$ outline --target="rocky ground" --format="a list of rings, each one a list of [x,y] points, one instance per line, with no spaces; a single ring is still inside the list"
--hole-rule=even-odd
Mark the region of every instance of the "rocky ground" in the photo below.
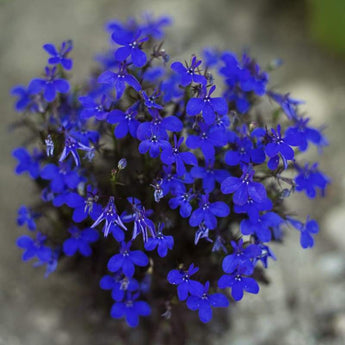
[[[237,52],[249,47],[251,53],[263,64],[277,57],[283,58],[285,65],[272,75],[272,84],[282,91],[291,91],[293,96],[306,100],[305,111],[313,117],[315,125],[327,124],[326,132],[331,144],[321,159],[321,165],[328,173],[333,181],[325,200],[318,200],[317,207],[298,194],[290,203],[302,215],[309,213],[320,221],[322,230],[312,251],[299,248],[297,232],[288,233],[284,246],[277,245],[273,248],[279,260],[271,264],[269,274],[272,284],[263,288],[259,296],[248,296],[230,310],[233,319],[231,329],[220,338],[215,340],[213,344],[252,345],[312,345],[316,344],[341,345],[345,342],[345,203],[345,151],[343,147],[343,132],[345,128],[345,61],[318,46],[309,39],[307,27],[307,12],[300,1],[243,0],[239,1],[165,0],[133,0],[129,1],[103,0],[0,0],[0,103],[2,120],[0,143],[2,152],[0,164],[1,201],[0,282],[0,345],[35,345],[86,344],[107,345],[116,343],[117,339],[112,330],[113,320],[105,321],[94,309],[84,293],[83,282],[70,272],[58,273],[44,280],[42,272],[20,262],[20,251],[14,245],[19,232],[15,225],[16,207],[31,200],[32,189],[27,178],[19,178],[13,175],[14,162],[10,155],[13,148],[21,142],[22,133],[8,133],[8,126],[16,118],[8,94],[12,85],[25,83],[41,70],[45,57],[39,46],[46,42],[57,42],[70,37],[75,41],[75,59],[74,80],[81,80],[91,66],[94,52],[104,47],[103,23],[112,17],[123,18],[148,10],[158,14],[169,14],[175,18],[175,26],[169,30],[167,45],[172,56],[185,57],[206,45],[229,48]],[[316,153],[310,155],[316,159]]]

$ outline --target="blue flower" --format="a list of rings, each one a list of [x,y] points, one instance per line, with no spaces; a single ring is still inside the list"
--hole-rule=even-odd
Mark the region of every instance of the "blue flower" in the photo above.
[[[129,74],[127,70],[126,65],[122,65],[119,69],[117,73],[113,72],[109,70],[102,73],[98,78],[98,83],[109,85],[113,86],[116,91],[116,96],[117,100],[121,98],[125,90],[127,84],[129,85],[137,91],[141,91],[141,86],[137,79],[133,75]]]
[[[212,85],[207,95],[205,87],[203,90],[200,98],[191,98],[188,102],[186,107],[186,111],[189,116],[194,116],[202,113],[203,118],[208,126],[214,122],[216,118],[216,114],[222,115],[226,115],[228,111],[228,106],[225,98],[221,97],[216,97],[212,98],[211,95],[215,90],[216,86]]]
[[[68,58],[67,57],[68,53],[72,50],[73,46],[72,41],[68,40],[70,41],[63,41],[59,50],[52,44],[50,43],[43,45],[44,50],[50,54],[52,56],[48,59],[48,63],[51,64],[55,65],[57,64],[61,64],[64,69],[69,70],[72,68],[73,63],[72,59]]]
[[[82,179],[76,171],[71,169],[71,165],[62,163],[58,166],[52,163],[47,165],[41,170],[40,177],[46,180],[50,180],[50,187],[53,192],[58,193],[63,192],[66,187],[73,189],[76,188]]]
[[[256,219],[248,218],[250,219],[243,219],[240,224],[240,229],[243,235],[256,235],[259,240],[263,242],[267,242],[271,241],[272,237],[271,228],[279,227],[283,223],[283,219],[276,213],[272,212],[268,212],[263,215],[261,215]]]
[[[190,152],[180,152],[179,150],[184,138],[182,137],[177,141],[176,135],[174,135],[174,146],[172,147],[170,146],[164,149],[161,154],[161,159],[163,163],[169,165],[175,162],[176,166],[177,176],[183,176],[186,171],[185,164],[196,166],[198,162],[194,154]]]
[[[183,184],[183,189],[178,190],[172,193],[175,196],[169,200],[169,207],[172,209],[176,209],[177,207],[181,207],[180,208],[179,212],[182,218],[186,218],[189,217],[192,211],[192,207],[190,204],[191,200],[194,198],[194,194],[193,194],[191,189],[187,192],[185,191],[185,187]]]
[[[312,236],[313,235],[319,232],[319,228],[318,224],[315,220],[309,219],[309,217],[308,216],[304,225],[303,222],[297,220],[290,217],[286,220],[291,224],[299,231],[300,231],[300,245],[305,249],[310,247],[310,248],[314,246],[314,240]]]
[[[35,221],[35,217],[36,219],[39,215],[33,212],[25,206],[21,206],[18,210],[17,224],[20,226],[22,226],[25,224],[27,224],[28,229],[32,231],[36,230],[37,227]]]
[[[80,117],[82,120],[86,120],[93,116],[98,120],[106,120],[109,114],[108,107],[111,104],[106,104],[108,103],[105,96],[103,96],[100,102],[96,102],[92,97],[86,96],[82,96],[78,98],[79,101],[82,105],[82,109],[80,113]]]
[[[155,231],[155,226],[152,220],[147,217],[152,214],[152,210],[145,210],[140,201],[134,197],[130,197],[126,199],[131,203],[132,207],[132,213],[128,213],[124,212],[122,216],[124,222],[134,222],[133,229],[132,240],[136,238],[140,234],[142,234],[143,238],[145,244],[148,239],[148,230],[153,238],[156,236]]]
[[[132,137],[135,138],[137,137],[136,133],[138,127],[140,123],[136,118],[137,114],[137,109],[138,103],[136,103],[129,108],[128,108],[126,112],[116,109],[110,112],[107,119],[107,123],[114,124],[118,123],[114,131],[115,138],[122,138],[126,136],[129,132]]]
[[[26,111],[24,110],[28,109],[33,112],[38,110],[38,108],[36,104],[35,104],[29,89],[23,86],[19,85],[11,89],[11,95],[13,96],[17,96],[18,98],[15,105],[15,109],[19,112]]]
[[[139,294],[132,295],[128,293],[124,301],[125,302],[116,302],[112,307],[111,312],[111,316],[116,319],[120,318],[125,317],[128,325],[131,327],[136,327],[139,322],[139,316],[147,316],[151,314],[151,309],[147,302],[143,301],[137,300]]]
[[[108,262],[108,270],[111,272],[116,272],[121,269],[124,275],[128,277],[133,277],[135,270],[135,266],[143,267],[147,266],[149,262],[148,258],[144,252],[137,250],[131,251],[130,248],[132,243],[131,241],[127,243],[125,242],[121,243],[120,253],[112,256]]]
[[[212,307],[229,307],[229,302],[225,295],[218,293],[208,294],[209,286],[209,282],[206,282],[202,294],[196,294],[188,297],[186,304],[189,309],[194,311],[199,309],[199,317],[201,321],[205,323],[209,322],[212,318]]]
[[[139,145],[138,149],[141,154],[144,154],[149,151],[150,157],[154,158],[158,157],[161,151],[170,147],[170,143],[167,141],[165,136],[156,128],[154,129],[152,128],[151,132],[147,132],[142,135],[144,136],[137,137],[141,140],[142,140]]]
[[[178,269],[171,270],[168,274],[167,278],[169,283],[172,284],[177,285],[177,292],[179,300],[182,301],[187,300],[188,294],[195,295],[202,295],[204,289],[203,285],[199,282],[195,280],[189,278],[199,270],[198,267],[194,267],[194,264],[191,264],[186,272],[182,269],[176,270]]]
[[[317,193],[316,189],[319,188],[321,191],[321,195],[324,196],[325,194],[325,190],[330,181],[328,177],[318,170],[318,164],[316,163],[310,166],[307,162],[304,167],[298,166],[300,165],[295,164],[296,170],[298,171],[298,175],[295,178],[296,187],[296,191],[305,191],[305,193],[310,199],[314,199],[316,197]]]
[[[115,60],[121,62],[125,61],[130,55],[133,63],[137,67],[141,67],[145,64],[147,59],[145,53],[141,49],[141,44],[149,38],[140,38],[141,34],[141,31],[132,32],[119,28],[113,31],[111,38],[115,41],[114,42],[122,46],[115,51]]]
[[[286,135],[283,139],[281,133],[281,127],[282,126],[278,125],[276,130],[272,128],[271,131],[271,135],[268,135],[269,143],[266,145],[265,150],[266,154],[270,157],[268,164],[269,169],[274,170],[278,167],[279,163],[279,156],[282,158],[285,169],[287,168],[287,160],[294,160],[294,151],[290,146],[297,146],[295,139],[290,132],[289,136]]]
[[[34,179],[38,178],[40,173],[40,168],[39,163],[42,157],[42,156],[38,151],[34,151],[32,155],[30,155],[28,151],[24,148],[18,148],[13,151],[12,155],[17,159],[19,163],[16,168],[15,171],[17,174],[21,174],[25,172],[28,172],[30,176]]]
[[[104,236],[107,237],[110,231],[111,224],[116,225],[117,225],[125,230],[127,230],[126,226],[123,223],[120,217],[117,213],[116,207],[114,201],[115,199],[112,195],[109,199],[108,203],[99,216],[92,225],[91,228],[95,227],[102,222],[105,221],[104,227],[103,228]]]
[[[212,230],[208,228],[204,223],[205,222],[201,222],[199,225],[198,229],[195,234],[194,243],[196,245],[198,244],[199,240],[203,238],[207,240],[209,242],[213,242],[209,237],[209,231]]]
[[[224,289],[230,286],[231,290],[231,294],[235,301],[240,301],[243,297],[243,291],[245,291],[256,295],[259,291],[259,286],[255,280],[255,279],[247,276],[247,272],[245,267],[241,267],[235,270],[232,274],[228,275],[224,275],[219,279],[218,284],[219,288]]]
[[[116,301],[123,301],[127,292],[134,292],[139,290],[139,284],[136,279],[127,277],[120,273],[115,273],[112,275],[104,275],[100,281],[100,285],[101,289],[108,290],[112,290],[112,298]]]
[[[255,243],[261,250],[261,252],[254,260],[254,266],[260,260],[263,264],[263,265],[266,269],[268,266],[268,258],[273,258],[271,259],[276,260],[276,258],[271,248],[266,245],[258,240],[256,240]]]
[[[204,190],[206,193],[210,193],[214,190],[215,186],[215,182],[221,183],[225,180],[224,179],[230,176],[230,174],[227,170],[221,169],[215,169],[214,166],[214,161],[210,161],[206,162],[205,167],[198,166],[194,166],[191,170],[190,172],[192,177],[196,179],[202,179],[202,186]]]
[[[89,244],[98,241],[99,236],[98,232],[94,229],[88,228],[81,230],[74,226],[68,229],[68,230],[71,235],[71,237],[64,241],[63,245],[63,249],[64,253],[68,256],[72,256],[78,251],[84,256],[88,257],[92,254],[92,250]]]
[[[213,202],[214,203],[209,202],[209,195],[207,194],[205,195],[201,195],[198,209],[194,210],[189,220],[189,224],[192,226],[198,226],[202,221],[208,228],[213,229],[217,227],[217,221],[216,217],[226,217],[229,215],[230,211],[229,207],[225,203],[221,201]]]
[[[62,162],[71,154],[75,162],[76,166],[80,166],[80,158],[77,150],[81,150],[86,152],[87,154],[94,151],[94,149],[85,145],[82,143],[78,141],[71,136],[66,136],[65,139],[65,144],[59,160],[60,164]]]
[[[192,83],[192,82],[200,84],[206,86],[207,81],[205,77],[201,75],[198,69],[202,62],[201,60],[197,60],[196,56],[193,56],[192,59],[190,66],[185,67],[181,62],[176,62],[172,63],[171,68],[173,70],[180,76],[180,81],[181,85],[185,87]]]
[[[160,91],[156,90],[150,95],[149,97],[145,91],[142,91],[142,95],[144,99],[144,103],[147,108],[152,108],[159,109],[159,110],[163,109],[163,106],[155,102],[156,99],[160,97]]]
[[[43,96],[46,101],[50,102],[54,101],[58,92],[63,94],[68,93],[70,87],[68,81],[60,78],[56,78],[56,67],[51,68],[46,67],[45,71],[46,75],[46,79],[33,79],[30,83],[28,87],[30,94],[37,94],[43,91]]]
[[[25,250],[22,257],[22,261],[26,261],[36,256],[38,257],[38,259],[44,262],[48,262],[50,260],[52,253],[51,248],[47,247],[44,245],[46,241],[46,236],[37,231],[35,240],[26,235],[22,236],[17,239],[17,246]]]
[[[162,27],[167,26],[172,24],[172,19],[168,16],[161,16],[156,19],[152,18],[152,15],[149,13],[144,13],[143,18],[144,16],[145,22],[145,23],[140,26],[143,35],[148,36],[150,36],[156,39],[162,39],[164,35],[164,32],[162,31]]]
[[[289,120],[297,119],[298,118],[297,111],[297,106],[304,103],[304,101],[299,100],[290,98],[289,94],[282,95],[271,91],[267,92],[267,93],[273,100],[279,104]]]
[[[243,239],[240,239],[238,243],[231,241],[231,244],[233,248],[233,253],[224,257],[222,264],[223,272],[229,273],[233,273],[235,270],[239,269],[249,275],[253,272],[254,268],[253,260],[262,253],[258,246],[254,244],[250,244],[244,248],[243,245]]]
[[[145,248],[147,251],[151,251],[155,249],[157,246],[157,251],[159,256],[161,257],[165,257],[167,255],[168,251],[172,249],[174,245],[174,240],[172,236],[167,236],[162,233],[163,228],[165,224],[160,224],[158,228],[158,230],[156,236],[154,237],[149,238],[145,244]]]
[[[215,147],[221,147],[227,144],[227,140],[226,131],[222,128],[217,127],[213,126],[210,127],[203,123],[199,123],[199,135],[189,135],[186,141],[186,146],[192,149],[200,148],[203,154],[204,154],[205,160],[209,161],[213,161],[215,156]]]
[[[266,198],[266,191],[264,186],[260,183],[253,181],[253,177],[255,173],[254,169],[249,167],[244,170],[242,175],[240,178],[234,177],[229,177],[224,180],[221,185],[221,190],[223,194],[227,194],[234,193],[233,198],[233,202],[237,205],[241,206],[247,203],[248,199],[250,198],[256,202],[263,202]]]

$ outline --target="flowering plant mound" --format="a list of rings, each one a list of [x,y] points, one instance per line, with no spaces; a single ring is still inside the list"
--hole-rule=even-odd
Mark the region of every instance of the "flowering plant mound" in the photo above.
[[[17,244],[23,251],[23,261],[34,259],[34,266],[46,266],[46,277],[68,256],[82,256],[101,261],[100,288],[110,292],[113,300],[110,315],[117,319],[124,318],[130,327],[138,326],[141,318],[152,314],[170,318],[179,303],[196,312],[203,323],[211,321],[214,309],[228,307],[230,300],[240,301],[246,293],[258,294],[260,282],[265,282],[264,271],[275,256],[270,247],[271,241],[282,241],[286,224],[300,231],[300,243],[303,248],[312,247],[319,228],[317,222],[309,218],[304,223],[287,212],[283,201],[293,192],[302,192],[313,200],[319,191],[323,195],[329,180],[319,169],[317,163],[301,161],[299,156],[313,145],[320,149],[328,143],[322,132],[309,123],[309,118],[298,113],[300,101],[268,89],[269,75],[246,53],[239,57],[230,52],[206,48],[200,57],[194,55],[183,61],[172,60],[162,47],[163,27],[171,22],[168,18],[154,19],[148,16],[143,23],[111,21],[106,27],[112,39],[109,51],[97,57],[99,65],[83,85],[72,86],[68,78],[73,65],[71,57],[72,41],[65,41],[59,47],[49,43],[42,46],[49,56],[43,77],[31,80],[27,86],[17,86],[11,92],[17,97],[16,110],[25,114],[21,123],[33,134],[29,149],[20,146],[12,152],[18,162],[16,174],[28,173],[40,191],[40,198],[34,207],[21,206],[18,212],[18,225],[27,227],[30,233],[18,238]],[[270,99],[269,109],[262,111],[261,102]]]

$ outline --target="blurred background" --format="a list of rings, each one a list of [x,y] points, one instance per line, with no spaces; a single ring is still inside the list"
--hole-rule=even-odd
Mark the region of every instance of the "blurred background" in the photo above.
[[[295,195],[290,202],[302,218],[309,214],[320,221],[321,231],[312,250],[301,250],[298,233],[292,230],[287,235],[284,245],[275,245],[273,249],[279,261],[271,263],[267,274],[273,284],[262,287],[259,295],[246,295],[244,300],[228,309],[232,320],[228,330],[214,338],[211,344],[254,345],[307,345],[311,344],[343,345],[345,341],[345,173],[345,0],[240,0],[126,0],[0,0],[0,106],[1,126],[0,145],[2,153],[0,163],[1,202],[0,273],[0,345],[58,345],[62,344],[85,345],[91,344],[100,345],[120,344],[113,329],[115,321],[104,317],[85,290],[85,282],[71,272],[55,273],[45,280],[41,271],[21,262],[21,252],[15,247],[15,239],[20,233],[15,224],[16,210],[20,205],[31,200],[33,190],[27,177],[16,177],[13,173],[15,163],[11,156],[12,149],[22,141],[22,132],[9,132],[9,124],[20,117],[14,112],[9,90],[15,84],[27,84],[31,78],[40,74],[47,56],[40,47],[47,42],[59,43],[68,38],[73,39],[75,48],[72,55],[75,61],[73,81],[82,81],[94,64],[93,55],[107,46],[107,36],[103,30],[105,21],[114,18],[125,20],[129,16],[139,16],[144,11],[172,16],[175,24],[167,30],[166,49],[173,58],[186,58],[189,54],[198,52],[201,46],[215,46],[239,53],[246,48],[264,68],[272,59],[281,58],[285,63],[280,69],[272,73],[270,86],[282,92],[291,92],[292,97],[306,100],[303,110],[310,115],[314,126],[326,125],[325,132],[331,142],[320,159],[320,166],[333,180],[325,198],[311,203],[302,195]],[[318,153],[313,151],[307,157],[312,160],[318,160]]]

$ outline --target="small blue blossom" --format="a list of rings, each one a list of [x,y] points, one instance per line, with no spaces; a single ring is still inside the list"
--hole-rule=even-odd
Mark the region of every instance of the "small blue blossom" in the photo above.
[[[21,174],[25,172],[28,172],[30,176],[34,179],[38,178],[40,173],[40,161],[42,157],[42,154],[35,150],[34,150],[32,155],[30,155],[28,151],[24,148],[18,148],[14,150],[12,154],[18,161],[19,162],[15,170],[16,174]]]
[[[130,55],[133,63],[137,67],[141,67],[145,64],[147,59],[145,53],[141,49],[142,43],[148,39],[147,37],[143,38],[140,38],[141,34],[141,31],[134,32],[127,31],[119,28],[113,32],[111,36],[115,43],[116,43],[122,46],[115,51],[115,60],[121,62],[125,61]]]
[[[213,203],[209,202],[209,194],[204,194],[206,195],[201,195],[198,209],[194,210],[189,220],[189,224],[192,226],[198,226],[202,221],[208,228],[213,229],[217,227],[217,221],[216,217],[226,217],[229,215],[230,211],[229,207],[224,202],[220,201],[213,202]]]
[[[164,149],[161,154],[161,159],[163,163],[169,165],[175,162],[176,166],[177,176],[183,176],[186,171],[185,164],[196,166],[198,162],[194,154],[190,152],[180,152],[180,147],[184,139],[182,136],[178,141],[176,135],[174,135],[174,147],[170,146]]]
[[[89,244],[98,241],[99,236],[98,232],[94,229],[88,228],[81,230],[74,226],[68,229],[68,230],[71,235],[71,237],[64,241],[63,245],[63,249],[64,253],[68,256],[73,256],[78,250],[81,255],[88,257],[92,254],[92,250]]]
[[[231,294],[235,301],[240,301],[243,297],[243,292],[245,291],[256,295],[259,291],[259,286],[255,279],[247,276],[248,274],[245,267],[241,267],[235,270],[232,274],[228,275],[224,275],[219,279],[218,284],[219,288],[224,289],[230,286],[231,290]]]
[[[127,243],[122,241],[121,245],[120,252],[121,253],[113,255],[108,262],[108,270],[111,272],[116,272],[121,269],[124,275],[128,277],[133,277],[135,270],[135,266],[143,267],[148,266],[149,262],[148,258],[145,253],[139,250],[130,250],[132,242],[131,241]]]
[[[186,218],[190,216],[192,211],[192,207],[190,203],[194,197],[194,195],[190,189],[187,193],[183,184],[183,189],[177,191],[172,193],[175,196],[169,200],[169,206],[171,209],[175,209],[180,206],[179,212],[182,218]]]
[[[208,126],[209,125],[213,124],[216,118],[216,114],[222,115],[226,115],[228,111],[228,106],[226,100],[222,97],[211,97],[212,93],[215,91],[216,87],[214,84],[210,89],[208,93],[206,93],[206,89],[204,88],[201,94],[201,98],[191,98],[188,102],[186,107],[186,111],[189,116],[194,116],[202,113],[203,118]]]
[[[40,260],[47,263],[50,259],[52,254],[51,248],[44,246],[47,237],[39,232],[37,232],[35,240],[26,235],[22,236],[17,239],[17,246],[25,250],[22,257],[22,261],[26,261],[36,256]]]
[[[198,71],[200,65],[201,65],[202,61],[197,59],[194,55],[193,57],[190,66],[187,65],[186,67],[180,62],[176,62],[172,63],[171,68],[173,70],[180,76],[180,81],[181,85],[185,87],[191,84],[192,82],[200,84],[206,86],[207,81],[205,77],[201,75]]]
[[[195,295],[202,295],[204,290],[203,285],[199,282],[195,280],[189,278],[196,273],[199,269],[198,267],[194,267],[194,264],[191,264],[187,271],[180,269],[175,269],[170,271],[167,277],[169,283],[177,286],[177,292],[179,300],[182,301],[187,300],[188,294]]]
[[[37,227],[35,221],[35,217],[36,219],[39,215],[33,212],[25,206],[22,206],[18,209],[17,224],[20,226],[27,224],[28,229],[32,231],[36,230]]]
[[[233,198],[233,202],[237,205],[241,206],[247,203],[248,199],[250,198],[256,202],[262,202],[266,197],[266,191],[264,185],[260,183],[253,181],[253,177],[255,173],[254,169],[249,167],[244,170],[242,175],[240,178],[236,177],[229,177],[224,180],[221,185],[221,190],[223,194],[234,193]]]
[[[99,216],[92,225],[91,228],[95,227],[102,222],[105,221],[104,227],[103,228],[104,236],[107,237],[110,231],[111,224],[116,225],[117,225],[125,230],[127,230],[126,226],[123,223],[120,217],[117,213],[116,207],[114,201],[115,199],[112,195],[109,199],[108,203]]]
[[[151,251],[155,249],[157,246],[157,251],[159,256],[164,258],[167,254],[169,249],[171,251],[174,245],[174,240],[173,236],[168,235],[168,236],[163,234],[162,232],[164,225],[165,224],[160,224],[158,228],[158,230],[156,236],[154,237],[149,238],[145,244],[145,248],[147,251]]]
[[[52,56],[48,59],[48,63],[51,64],[55,65],[57,64],[61,64],[64,69],[68,70],[72,69],[73,63],[72,59],[68,58],[67,57],[68,53],[72,50],[73,46],[72,41],[68,40],[70,41],[63,41],[59,50],[52,44],[50,43],[43,45],[44,50]]]
[[[52,157],[54,154],[54,143],[50,134],[49,134],[45,140],[46,149],[46,153],[47,157]]]
[[[30,94],[37,94],[43,91],[43,95],[44,99],[48,102],[52,102],[56,99],[57,93],[67,94],[70,88],[68,81],[64,79],[56,77],[56,68],[54,67],[52,68],[46,67],[45,71],[46,77],[45,79],[41,79],[37,78],[32,80],[29,85],[28,89],[29,89]]]
[[[296,191],[304,191],[307,196],[311,199],[315,198],[317,194],[317,188],[319,188],[323,197],[325,194],[325,190],[330,181],[328,177],[318,170],[318,164],[316,163],[309,165],[307,162],[304,167],[302,167],[296,164],[295,166],[297,171],[298,171],[298,175],[295,177]]]
[[[228,307],[229,302],[225,295],[218,293],[208,294],[209,286],[209,282],[206,282],[204,289],[202,294],[196,294],[189,296],[186,303],[188,308],[194,311],[199,309],[199,317],[201,321],[205,323],[209,322],[212,318],[212,307]]]
[[[139,316],[149,316],[151,313],[151,309],[148,303],[144,301],[137,300],[138,294],[132,295],[128,294],[123,302],[116,302],[112,307],[111,312],[111,316],[116,319],[120,318],[125,317],[127,324],[131,327],[136,327],[139,322]]]
[[[113,72],[109,70],[102,73],[98,78],[98,83],[109,85],[115,88],[116,92],[116,96],[117,100],[121,98],[125,90],[127,84],[137,91],[141,91],[141,86],[137,79],[132,75],[128,73],[126,65],[122,65],[119,69],[117,73]]]
[[[93,148],[87,146],[70,136],[66,136],[65,141],[65,145],[62,152],[60,157],[59,160],[60,164],[62,162],[71,154],[75,162],[76,166],[80,166],[80,159],[79,154],[77,150],[81,150],[87,153],[93,152]]]
[[[313,235],[319,232],[319,228],[318,223],[314,220],[313,220],[308,217],[305,223],[289,217],[287,220],[291,224],[299,231],[300,231],[300,245],[305,249],[310,247],[310,248],[314,246],[314,240],[312,236]]]

